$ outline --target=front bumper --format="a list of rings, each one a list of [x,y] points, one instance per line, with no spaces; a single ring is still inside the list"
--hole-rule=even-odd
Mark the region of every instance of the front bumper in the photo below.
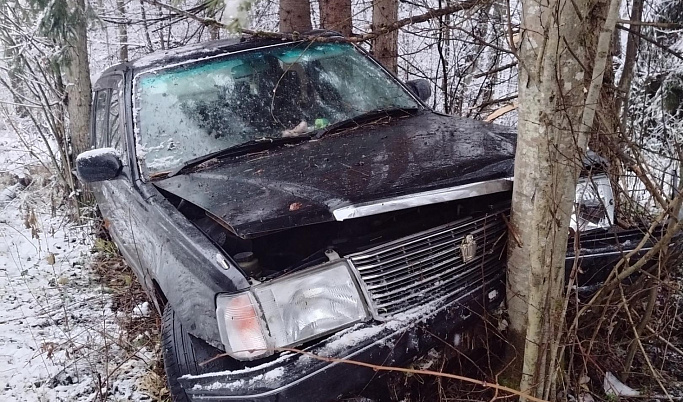
[[[303,350],[321,356],[352,360],[384,366],[404,366],[409,362],[425,354],[432,348],[444,348],[443,340],[463,351],[469,350],[478,327],[486,310],[500,305],[504,296],[504,282],[499,280],[488,284],[486,288],[472,293],[464,299],[448,302],[436,301],[397,315],[393,319],[383,323],[373,322],[357,324]],[[227,401],[231,400],[248,401],[329,401],[351,396],[373,396],[371,382],[382,375],[372,369],[338,362],[326,362],[299,354],[283,352],[277,359],[257,367],[241,370],[182,377],[180,381],[192,401]]]
[[[494,281],[486,281],[486,287],[475,289],[459,300],[430,302],[403,313],[398,313],[390,321],[361,323],[301,349],[319,356],[359,361],[376,365],[404,367],[407,363],[425,354],[433,348],[445,348],[444,340],[464,351],[471,349],[466,341],[482,321],[481,316],[490,308],[498,306],[504,299],[504,280],[502,270]],[[356,396],[373,396],[374,382],[383,374],[372,369],[338,362],[326,362],[296,353],[283,352],[276,359],[252,368],[181,377],[180,382],[193,401],[327,401]],[[643,228],[617,232],[603,230],[581,233],[578,249],[574,247],[571,238],[565,263],[568,277],[576,261],[579,271],[575,284],[580,291],[589,292],[605,280],[616,263],[638,245],[643,237]],[[652,241],[633,256],[635,261],[653,247]],[[671,243],[678,249],[681,243],[678,238]]]

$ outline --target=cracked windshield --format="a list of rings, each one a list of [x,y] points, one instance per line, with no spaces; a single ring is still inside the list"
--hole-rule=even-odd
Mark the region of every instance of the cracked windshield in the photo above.
[[[208,60],[194,61],[172,68],[143,73],[136,79],[136,125],[139,136],[138,155],[143,160],[149,174],[166,172],[176,168],[193,159],[253,140],[305,135],[333,124],[348,120],[371,111],[420,107],[415,100],[380,68],[349,44],[327,43],[314,44],[306,43],[256,50]]]

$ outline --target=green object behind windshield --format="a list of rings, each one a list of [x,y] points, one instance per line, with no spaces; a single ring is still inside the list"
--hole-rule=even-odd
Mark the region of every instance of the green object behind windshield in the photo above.
[[[137,77],[135,82],[136,132],[138,136],[138,156],[144,163],[148,174],[172,170],[190,160],[255,139],[273,137],[305,135],[311,131],[350,119],[373,110],[403,108],[410,109],[420,106],[405,90],[372,61],[349,44],[327,43],[314,44],[304,43],[257,49],[210,59],[189,61],[177,66],[146,72]]]

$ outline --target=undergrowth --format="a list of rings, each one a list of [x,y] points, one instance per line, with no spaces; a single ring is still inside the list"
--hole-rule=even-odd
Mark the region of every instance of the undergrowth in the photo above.
[[[161,357],[160,342],[160,317],[154,305],[140,284],[131,268],[125,263],[116,246],[111,240],[104,227],[100,226],[99,232],[94,244],[94,250],[96,254],[92,267],[98,278],[104,291],[111,293],[112,299],[111,307],[117,324],[121,329],[116,336],[116,343],[125,350],[130,358],[136,358],[139,351],[145,349],[154,351],[154,359],[149,370],[137,382],[138,391],[146,395],[154,401],[171,401],[166,384],[166,378]]]

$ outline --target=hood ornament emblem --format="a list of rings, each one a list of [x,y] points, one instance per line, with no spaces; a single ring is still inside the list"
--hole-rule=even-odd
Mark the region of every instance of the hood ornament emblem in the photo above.
[[[463,263],[467,263],[474,259],[476,255],[477,243],[472,234],[466,235],[461,244],[460,247]]]

